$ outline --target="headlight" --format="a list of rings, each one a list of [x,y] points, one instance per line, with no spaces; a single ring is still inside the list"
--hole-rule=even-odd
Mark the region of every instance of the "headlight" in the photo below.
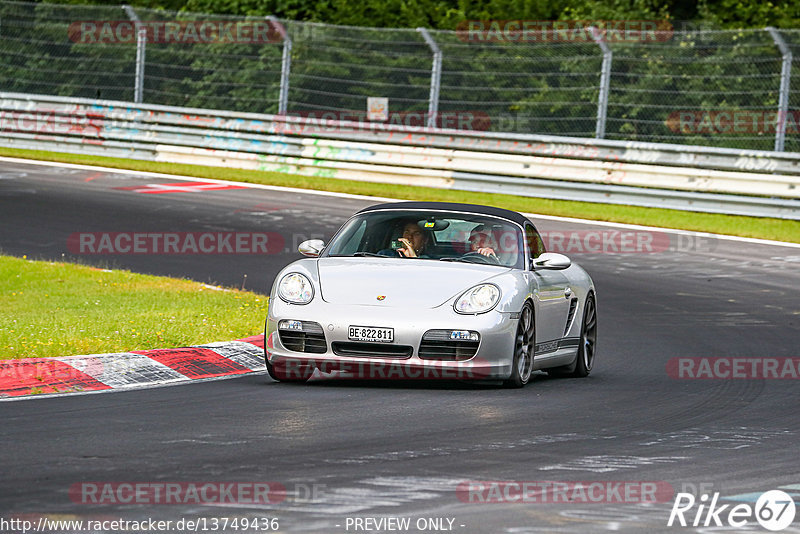
[[[456,312],[464,314],[476,314],[486,312],[494,308],[499,301],[500,295],[500,290],[496,285],[487,283],[476,286],[463,293],[455,302],[454,307]]]
[[[314,295],[313,287],[309,279],[305,276],[299,273],[291,273],[284,276],[279,283],[278,292],[280,298],[288,302],[296,304],[306,304],[312,300]]]

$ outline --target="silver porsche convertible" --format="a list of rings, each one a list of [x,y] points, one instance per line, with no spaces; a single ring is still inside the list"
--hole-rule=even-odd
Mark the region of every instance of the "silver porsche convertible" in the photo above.
[[[271,378],[286,382],[304,382],[317,370],[324,376],[349,378],[428,379],[436,378],[501,382],[510,387],[523,387],[536,369],[555,375],[586,377],[593,368],[597,333],[596,294],[590,275],[564,255],[547,252],[533,223],[519,213],[494,207],[436,202],[401,202],[376,205],[360,210],[344,224],[327,245],[319,240],[304,241],[298,249],[306,258],[291,263],[279,273],[272,288],[265,330],[265,362]]]

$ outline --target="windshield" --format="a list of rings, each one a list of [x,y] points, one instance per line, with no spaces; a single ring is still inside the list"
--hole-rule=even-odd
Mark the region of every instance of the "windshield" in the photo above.
[[[366,256],[477,263],[517,268],[523,268],[523,237],[520,227],[508,221],[485,215],[430,211],[392,211],[369,212],[355,216],[335,235],[327,249],[325,256]]]

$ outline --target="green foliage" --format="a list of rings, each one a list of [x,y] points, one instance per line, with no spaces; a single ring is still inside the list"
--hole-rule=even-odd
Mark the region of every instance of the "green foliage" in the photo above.
[[[602,54],[594,42],[477,42],[452,31],[468,20],[638,20],[665,21],[677,31],[654,42],[610,42],[613,53],[606,138],[770,150],[774,143],[774,124],[736,133],[682,129],[675,119],[680,112],[751,112],[766,124],[777,108],[782,56],[763,26],[800,26],[800,2],[727,0],[695,2],[684,0],[570,0],[130,0],[142,20],[214,20],[275,15],[284,20],[293,41],[288,113],[321,115],[325,111],[364,113],[368,96],[389,97],[391,113],[424,113],[428,108],[432,54],[415,27],[429,27],[443,54],[439,112],[458,118],[470,114],[491,119],[482,126],[497,131],[595,137]],[[78,44],[66,38],[70,24],[84,20],[125,20],[119,4],[78,5],[78,1],[62,0],[55,4],[0,2],[0,90],[129,101],[133,99],[135,44]],[[147,44],[144,89],[144,103],[266,113],[277,113],[283,45],[279,39],[268,43],[151,43]],[[789,109],[800,109],[800,59],[795,60]],[[796,58],[800,58],[800,30],[781,30]],[[787,132],[786,150],[800,151],[800,131],[793,127]],[[720,32],[682,31],[748,27],[755,28]]]
[[[675,21],[687,21],[724,28],[761,28],[768,26],[788,28],[800,26],[800,2],[793,0],[771,1],[744,0],[609,0],[602,2],[594,0],[314,0],[128,0],[129,5],[149,9],[247,16],[261,16],[272,15],[285,19],[371,27],[413,28],[420,26],[436,29],[455,29],[462,20],[511,19],[552,20],[616,20],[665,19]],[[111,6],[120,4],[101,0],[51,0],[50,3],[80,5],[91,4]]]
[[[356,26],[410,28],[421,26],[437,29],[455,29],[460,21],[472,19],[482,20],[491,19],[569,20],[590,19],[614,20],[661,19],[709,23],[725,28],[759,28],[770,25],[780,27],[796,27],[800,21],[800,3],[793,0],[774,1],[738,0],[691,1],[687,0],[613,0],[601,2],[594,0],[401,0],[131,0],[132,5],[150,8],[248,16],[274,15],[280,18]],[[78,1],[68,0],[69,3],[83,3],[87,0]]]
[[[105,270],[76,264],[29,260],[0,255],[0,359],[10,359],[118,352],[169,347],[181,347],[247,337],[259,333],[268,308],[268,297],[249,292],[215,287],[187,280],[137,274],[123,270]]]
[[[768,1],[719,0],[699,2],[698,18],[719,27],[736,29],[741,28],[762,28],[768,26],[773,26],[783,28],[795,28],[800,26],[800,4],[796,0]]]

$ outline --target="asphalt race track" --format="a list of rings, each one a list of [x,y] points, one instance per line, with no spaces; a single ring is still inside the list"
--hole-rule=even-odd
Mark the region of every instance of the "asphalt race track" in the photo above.
[[[670,377],[668,362],[691,357],[800,359],[800,249],[664,233],[655,237],[659,250],[618,253],[567,251],[590,272],[597,285],[600,335],[595,371],[587,379],[552,379],[541,373],[522,391],[455,383],[313,380],[303,387],[276,383],[263,373],[227,380],[125,392],[71,396],[0,403],[3,463],[0,481],[0,518],[107,520],[204,520],[207,532],[215,519],[221,532],[242,532],[220,519],[278,519],[280,532],[389,532],[398,524],[374,520],[411,521],[405,532],[511,533],[556,532],[730,532],[765,531],[752,516],[745,527],[703,528],[704,511],[698,527],[667,526],[676,493],[718,495],[718,505],[750,504],[763,492],[779,488],[800,500],[800,394],[797,379],[694,379]],[[164,178],[0,162],[0,247],[3,253],[34,258],[64,259],[235,286],[266,292],[277,270],[298,256],[295,245],[306,238],[329,238],[349,214],[372,201],[265,189],[201,190],[152,194],[150,184],[179,184]],[[268,254],[82,254],[75,247],[75,233],[268,232],[282,245]],[[218,503],[95,503],[79,491],[91,483],[118,488],[120,483],[208,483],[271,483],[289,492],[276,504]],[[457,489],[468,481],[591,482],[656,483],[671,490],[659,503],[623,502],[608,490],[603,504],[586,499],[568,502],[520,502],[511,494],[490,504]],[[615,228],[535,219],[544,233],[585,236],[587,232],[621,232]],[[784,532],[800,532],[799,516]],[[697,505],[685,514],[690,525],[699,509]]]

